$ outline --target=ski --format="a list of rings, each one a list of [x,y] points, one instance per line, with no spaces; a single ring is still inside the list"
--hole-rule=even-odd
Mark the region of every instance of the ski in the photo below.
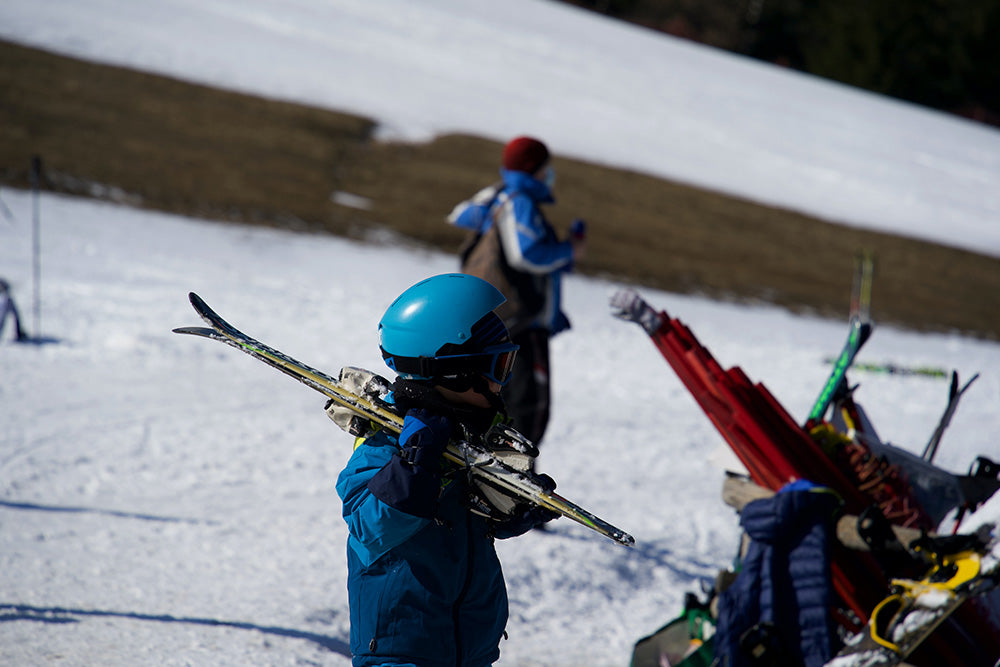
[[[948,427],[955,412],[959,401],[962,396],[979,376],[978,372],[959,389],[958,384],[958,373],[953,371],[950,385],[948,402],[936,428],[925,448],[921,458],[932,463],[944,431]]]
[[[806,421],[806,429],[810,428],[822,420],[834,398],[844,387],[846,375],[860,349],[871,335],[873,327],[870,317],[870,297],[874,267],[871,255],[863,255],[857,259],[852,299],[848,339],[834,363],[834,368],[813,405]]]
[[[512,463],[510,452],[522,452],[533,447],[524,437],[507,426],[488,433],[480,443],[453,439],[444,453],[445,460],[457,470],[465,471],[482,486],[491,487],[499,492],[564,516],[622,545],[633,546],[635,541],[631,535],[607,522],[553,491],[553,484],[545,476],[534,473],[530,468]],[[194,292],[188,296],[194,309],[209,327],[181,327],[172,330],[176,333],[197,336],[220,342],[235,348],[274,368],[324,395],[330,400],[360,417],[395,434],[402,432],[403,419],[378,391],[366,392],[305,364],[253,338],[237,329],[214,311]],[[366,377],[382,380],[373,384],[388,388],[388,382],[374,374],[363,371]]]
[[[862,363],[856,362],[851,365],[851,370],[879,374],[902,376],[920,376],[934,378],[946,378],[948,375],[944,369],[926,366],[921,366],[913,367],[903,366],[890,362],[879,363],[867,362]],[[824,362],[828,364],[836,364],[838,359],[832,357],[824,358]]]
[[[964,545],[952,553],[937,553],[935,544],[952,538],[925,541],[924,545],[917,544],[917,549],[934,562],[928,574],[922,580],[892,579],[891,593],[876,606],[867,625],[845,642],[845,647],[825,667],[889,667],[902,664],[927,638],[967,600],[989,593],[1000,584],[1000,541],[984,542],[974,535],[962,535]]]

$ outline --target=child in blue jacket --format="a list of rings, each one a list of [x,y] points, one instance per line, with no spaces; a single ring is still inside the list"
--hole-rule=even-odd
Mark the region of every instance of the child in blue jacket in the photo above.
[[[466,500],[470,492],[464,475],[443,476],[441,456],[456,426],[483,434],[504,413],[499,391],[508,378],[517,348],[494,310],[505,299],[499,291],[481,279],[461,273],[431,277],[409,288],[390,305],[379,324],[380,346],[387,365],[398,373],[391,397],[405,418],[399,438],[378,430],[360,441],[336,484],[349,530],[348,551],[351,645],[354,666],[398,665],[482,667],[496,662],[508,615],[507,593],[493,539],[518,535],[556,515],[537,508],[516,520],[497,523],[470,512]]]

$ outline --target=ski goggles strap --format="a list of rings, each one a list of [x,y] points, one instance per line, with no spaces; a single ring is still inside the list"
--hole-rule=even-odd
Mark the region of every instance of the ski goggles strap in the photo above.
[[[503,386],[509,381],[514,359],[519,346],[511,343],[488,347],[478,354],[450,355],[434,357],[407,357],[397,356],[382,350],[383,357],[389,367],[399,373],[428,378],[457,376],[475,374],[481,375]]]

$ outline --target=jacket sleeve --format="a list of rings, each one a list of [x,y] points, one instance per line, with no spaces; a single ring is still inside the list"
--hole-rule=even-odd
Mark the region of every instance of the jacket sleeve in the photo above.
[[[352,547],[368,565],[427,526],[430,520],[400,511],[379,500],[368,488],[368,483],[392,458],[396,448],[383,436],[375,435],[356,448],[348,464],[339,476],[336,487],[343,502],[343,516],[353,539]]]
[[[481,232],[485,231],[489,215],[490,206],[497,196],[498,186],[488,186],[478,192],[470,199],[457,204],[447,218],[448,223],[461,228]]]
[[[498,215],[498,229],[506,258],[511,267],[527,273],[542,274],[571,270],[573,265],[573,253],[572,244],[568,241],[559,241],[531,199],[522,195],[515,195],[502,203]]]

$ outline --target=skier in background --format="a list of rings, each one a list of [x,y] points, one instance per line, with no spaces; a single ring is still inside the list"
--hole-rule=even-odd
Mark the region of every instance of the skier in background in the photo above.
[[[405,417],[398,439],[379,429],[362,438],[336,484],[348,528],[348,584],[353,665],[485,666],[496,662],[508,615],[507,592],[493,540],[517,536],[558,515],[537,507],[509,520],[492,521],[469,511],[468,496],[476,491],[465,475],[442,475],[442,453],[459,424],[473,433],[482,434],[503,416],[499,389],[507,381],[517,349],[494,309],[505,300],[499,291],[481,279],[463,274],[446,274],[423,280],[406,290],[388,307],[379,324],[380,348],[388,366],[398,373],[390,398]],[[330,404],[326,411],[335,419],[336,407]]]
[[[551,337],[569,328],[569,320],[561,309],[561,274],[570,271],[585,253],[585,223],[578,219],[573,224],[569,238],[561,240],[541,210],[541,206],[555,202],[552,191],[556,175],[545,143],[532,137],[519,136],[506,143],[502,155],[501,182],[485,188],[468,200],[458,204],[447,218],[451,224],[470,230],[471,234],[461,253],[462,272],[481,277],[500,289],[508,301],[498,310],[519,349],[511,379],[502,394],[514,427],[538,446],[543,438],[549,420],[551,393],[549,343]]]
[[[0,277],[0,336],[2,336],[8,316],[13,316],[15,339],[18,341],[25,341],[28,337],[24,332],[22,328],[19,314],[10,291],[10,284]]]

